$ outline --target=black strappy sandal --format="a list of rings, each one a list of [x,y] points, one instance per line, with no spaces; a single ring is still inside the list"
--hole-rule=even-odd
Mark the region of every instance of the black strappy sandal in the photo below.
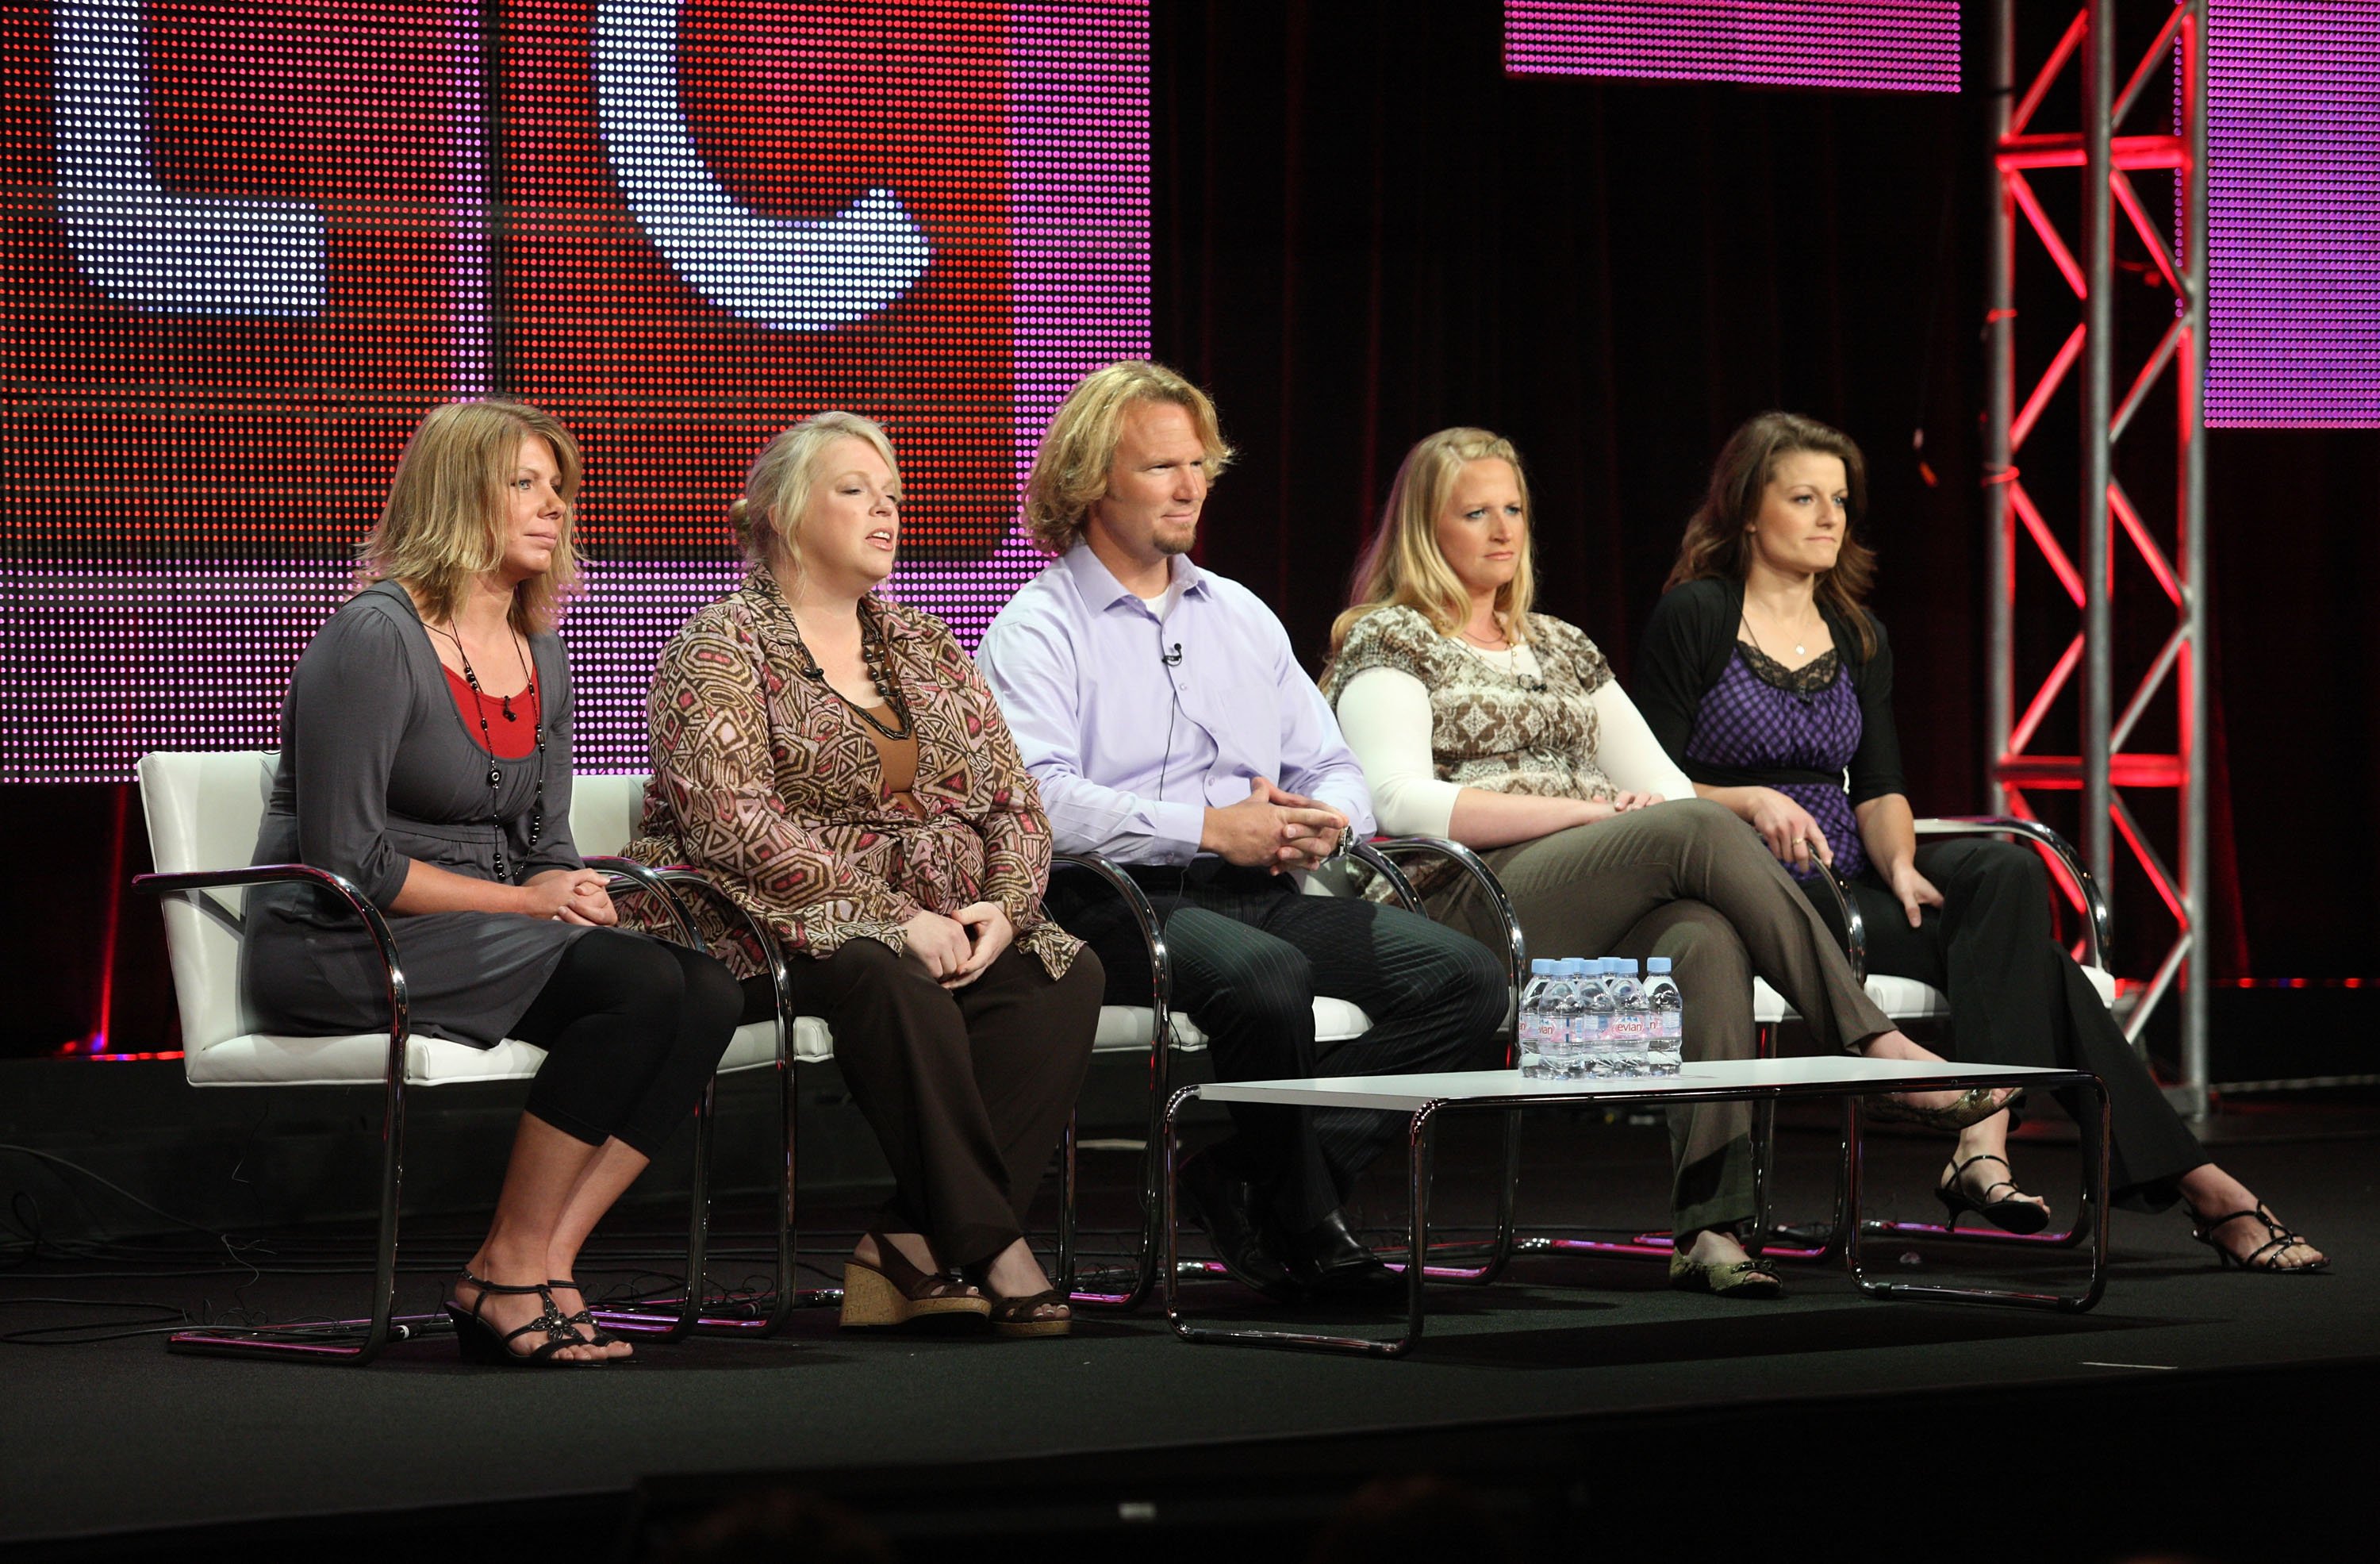
[[[2012,1167],[2005,1158],[1990,1154],[1980,1154],[1961,1161],[1952,1161],[1949,1179],[1937,1186],[1937,1195],[1947,1210],[1949,1230],[1955,1232],[1961,1216],[1972,1211],[2003,1231],[2022,1235],[2036,1234],[2046,1227],[2049,1216],[2045,1205],[2022,1196],[2022,1188],[2011,1179],[1995,1179],[1985,1186],[1981,1199],[1969,1195],[1962,1184],[1964,1169],[1979,1162],[1995,1162],[2012,1173]],[[2010,1191],[2013,1194],[1994,1199],[1996,1191]]]
[[[2298,1265],[2280,1265],[2280,1256],[2293,1246],[2314,1247],[2303,1236],[2282,1227],[2261,1200],[2252,1210],[2240,1210],[2210,1220],[2190,1207],[2192,1223],[2192,1237],[2217,1252],[2220,1269],[2237,1268],[2271,1274],[2317,1274],[2327,1270],[2326,1258]],[[2215,1240],[2214,1234],[2220,1227],[2242,1218],[2259,1222],[2268,1234],[2268,1240],[2242,1259]]]
[[[623,1343],[623,1338],[603,1327],[592,1314],[590,1307],[582,1305],[581,1309],[564,1317],[565,1323],[576,1327],[584,1327],[587,1334],[583,1338],[589,1345],[606,1347]],[[579,1293],[584,1300],[584,1291],[575,1280],[567,1278],[549,1278],[544,1285],[549,1289],[568,1289]],[[630,1355],[609,1360],[617,1362],[634,1362],[633,1350]]]
[[[469,1311],[450,1299],[444,1307],[455,1326],[460,1354],[466,1362],[577,1368],[603,1366],[609,1359],[560,1359],[557,1354],[568,1349],[591,1345],[561,1314],[547,1284],[512,1285],[493,1284],[465,1270],[457,1279],[480,1289]],[[480,1311],[489,1295],[533,1295],[540,1297],[544,1306],[539,1317],[504,1335],[481,1317]],[[515,1352],[509,1343],[530,1335],[540,1335],[546,1339],[528,1352]]]

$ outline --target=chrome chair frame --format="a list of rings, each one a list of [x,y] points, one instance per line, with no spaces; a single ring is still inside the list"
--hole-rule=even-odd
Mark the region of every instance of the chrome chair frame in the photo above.
[[[1077,1184],[1075,1122],[1071,1116],[1062,1139],[1060,1285],[1078,1305],[1132,1311],[1151,1296],[1169,1251],[1163,1211],[1167,1111],[1172,1097],[1172,975],[1163,929],[1146,893],[1122,868],[1097,854],[1060,853],[1053,859],[1052,874],[1062,869],[1092,874],[1122,898],[1137,925],[1150,966],[1149,1120],[1141,1172],[1142,1227],[1123,1289],[1099,1289],[1084,1283],[1073,1241]],[[1526,967],[1524,936],[1504,890],[1476,853],[1460,844],[1439,837],[1402,837],[1352,843],[1348,854],[1382,879],[1401,908],[1428,916],[1398,859],[1433,857],[1451,864],[1476,886],[1488,910],[1503,926],[1508,994],[1504,1037],[1506,1061],[1512,1062],[1520,988]],[[1447,1246],[1473,1265],[1428,1265],[1430,1277],[1483,1285],[1499,1277],[1514,1251],[1519,1153],[1519,1113],[1505,1118],[1504,1176],[1500,1180],[1496,1233],[1487,1245]],[[1172,1264],[1196,1274],[1219,1268],[1213,1262],[1181,1262],[1176,1255]]]
[[[409,997],[396,943],[382,912],[352,882],[335,874],[298,862],[134,876],[132,889],[163,897],[280,884],[309,884],[338,898],[362,923],[382,964],[389,1008],[388,1045],[382,1079],[381,1166],[370,1313],[365,1319],[318,1325],[243,1327],[204,1326],[176,1332],[167,1338],[167,1350],[183,1353],[291,1359],[362,1366],[376,1359],[390,1342],[446,1329],[441,1314],[398,1316],[394,1310],[400,1218],[404,1131],[407,1103],[406,1062],[410,1032]],[[687,1242],[689,1268],[698,1274],[705,1245],[708,1207],[704,1172],[710,1098],[707,1086],[698,1118],[698,1146]],[[698,932],[644,866],[609,861],[588,861],[613,874],[614,887],[643,889],[662,896],[694,949],[703,949]],[[658,1333],[665,1340],[683,1336],[694,1322],[685,1311]],[[217,903],[213,915],[228,916]]]
[[[2003,816],[1925,817],[1913,823],[1919,838],[2013,835],[2057,858],[2070,875],[2084,904],[2087,963],[2100,967],[2112,938],[2109,908],[2071,844],[2053,829],[2036,822]],[[1745,1246],[1751,1252],[1776,1259],[1829,1263],[1843,1252],[1844,1235],[1838,1221],[1789,1229],[1772,1222],[1768,1187],[1774,1136],[1774,1101],[1758,1103],[1753,1162],[1755,1221]],[[1940,1223],[1866,1220],[1862,1229],[1867,1233],[2008,1242],[2065,1248],[2083,1242],[2095,1216],[2085,1204],[2064,1231],[2032,1235],[2010,1234],[1988,1228],[1952,1229]],[[1670,1233],[1648,1230],[1625,1240],[1598,1240],[1555,1236],[1524,1236],[1518,1246],[1523,1252],[1591,1253],[1666,1260],[1672,1248]],[[1832,900],[1844,928],[1843,949],[1856,980],[1868,980],[1865,920],[1841,875],[1824,864],[1819,878]],[[1775,1057],[1778,1023],[1762,1021],[1757,1028],[1755,1057]],[[1839,1188],[1836,1211],[1847,1209]]]
[[[1925,818],[1914,823],[1921,839],[1991,836],[2018,837],[2059,861],[2083,903],[2086,965],[2103,969],[2112,937],[2110,910],[2093,875],[2072,845],[2057,831],[2038,822],[2011,817],[1954,816]],[[2065,1231],[2014,1235],[1988,1228],[1954,1230],[1941,1223],[1868,1220],[1863,1228],[1869,1233],[1946,1238],[2070,1249],[2085,1240],[2097,1218],[2090,1205],[2092,1191],[2087,1183],[2074,1217]],[[1852,922],[1855,912],[1847,914],[1847,929],[1858,929],[1855,945],[1847,939],[1847,952],[1856,974],[1864,982],[1867,974],[1864,923]]]
[[[671,1302],[616,1302],[593,1308],[598,1319],[614,1331],[658,1334],[658,1339],[674,1340],[696,1330],[738,1335],[772,1335],[785,1325],[794,1308],[820,1301],[819,1295],[796,1289],[797,1237],[795,1233],[797,1064],[794,1057],[788,963],[766,924],[696,870],[680,864],[653,869],[634,861],[609,856],[587,858],[589,865],[635,874],[670,901],[674,924],[690,935],[694,948],[708,950],[684,894],[698,896],[726,917],[742,923],[760,948],[771,981],[776,1052],[774,1063],[781,1136],[780,1168],[772,1184],[777,1284],[751,1312],[724,1313],[710,1308],[702,1263],[708,1252],[690,1256],[685,1297]],[[696,1188],[707,1236],[716,1076],[707,1086],[697,1113]],[[672,1322],[656,1332],[656,1318]]]

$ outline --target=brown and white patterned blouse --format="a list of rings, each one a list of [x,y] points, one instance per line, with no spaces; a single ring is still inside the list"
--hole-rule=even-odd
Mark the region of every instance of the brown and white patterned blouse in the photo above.
[[[649,864],[689,863],[770,926],[788,954],[822,959],[853,938],[875,938],[898,952],[905,948],[905,923],[923,910],[949,915],[978,900],[999,902],[1015,927],[1015,943],[1055,978],[1065,973],[1081,945],[1043,916],[1039,904],[1053,850],[1046,815],[989,687],[944,625],[928,614],[875,598],[867,604],[883,630],[889,666],[909,707],[917,742],[917,770],[905,794],[890,785],[869,730],[825,684],[803,676],[791,610],[766,571],[753,571],[740,591],[698,612],[663,648],[649,703],[653,764],[638,837],[626,855]],[[740,975],[765,971],[760,956],[714,915],[704,916],[706,935]]]
[[[1612,679],[1609,664],[1592,641],[1572,624],[1542,615],[1528,615],[1528,644],[1539,672],[1535,677],[1499,669],[1439,631],[1414,607],[1379,608],[1355,623],[1321,683],[1326,698],[1335,703],[1350,679],[1374,667],[1388,667],[1417,678],[1430,692],[1432,764],[1439,781],[1501,793],[1609,801],[1620,791],[1597,763],[1600,717],[1588,698]]]

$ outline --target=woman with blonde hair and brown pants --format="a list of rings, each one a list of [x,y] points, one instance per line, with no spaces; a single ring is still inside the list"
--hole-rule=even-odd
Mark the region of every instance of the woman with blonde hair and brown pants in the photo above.
[[[1479,850],[1507,889],[1532,948],[1565,956],[1668,957],[1685,996],[1684,1057],[1697,1060],[1750,1057],[1755,1047],[1750,986],[1755,971],[1787,996],[1828,1045],[1880,1058],[1932,1059],[1869,1001],[1830,935],[1756,837],[1722,807],[1698,800],[1615,681],[1596,644],[1571,624],[1532,611],[1531,519],[1521,458],[1511,443],[1484,430],[1455,427],[1417,442],[1397,470],[1379,527],[1356,569],[1353,604],[1334,626],[1332,661],[1321,682],[1368,780],[1383,830],[1449,837]],[[1742,1104],[1673,1109],[1673,1286],[1742,1298],[1776,1297],[1782,1286],[1774,1271],[1742,1249],[1737,1229],[1755,1217],[1748,1107]],[[1952,1128],[2000,1108],[2007,1094],[1912,1094],[1873,1111]]]

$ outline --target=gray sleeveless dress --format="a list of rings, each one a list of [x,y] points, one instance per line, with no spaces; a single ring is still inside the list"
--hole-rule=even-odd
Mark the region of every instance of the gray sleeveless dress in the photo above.
[[[459,710],[409,594],[387,581],[360,593],[330,618],[299,659],[283,711],[278,768],[252,863],[300,861],[346,876],[387,916],[409,993],[413,1030],[483,1048],[496,1045],[523,1015],[584,927],[510,913],[447,912],[404,916],[389,912],[413,859],[474,877],[494,881],[498,826],[491,818],[490,764],[499,776],[493,804],[514,884],[548,870],[583,867],[570,833],[572,691],[564,645],[550,632],[530,638],[545,728],[541,837],[533,849],[528,839],[540,759],[492,760]],[[348,1033],[383,1029],[388,1020],[384,979],[370,940],[345,906],[321,892],[292,885],[249,892],[242,956],[244,992],[257,1030],[287,1034]]]

